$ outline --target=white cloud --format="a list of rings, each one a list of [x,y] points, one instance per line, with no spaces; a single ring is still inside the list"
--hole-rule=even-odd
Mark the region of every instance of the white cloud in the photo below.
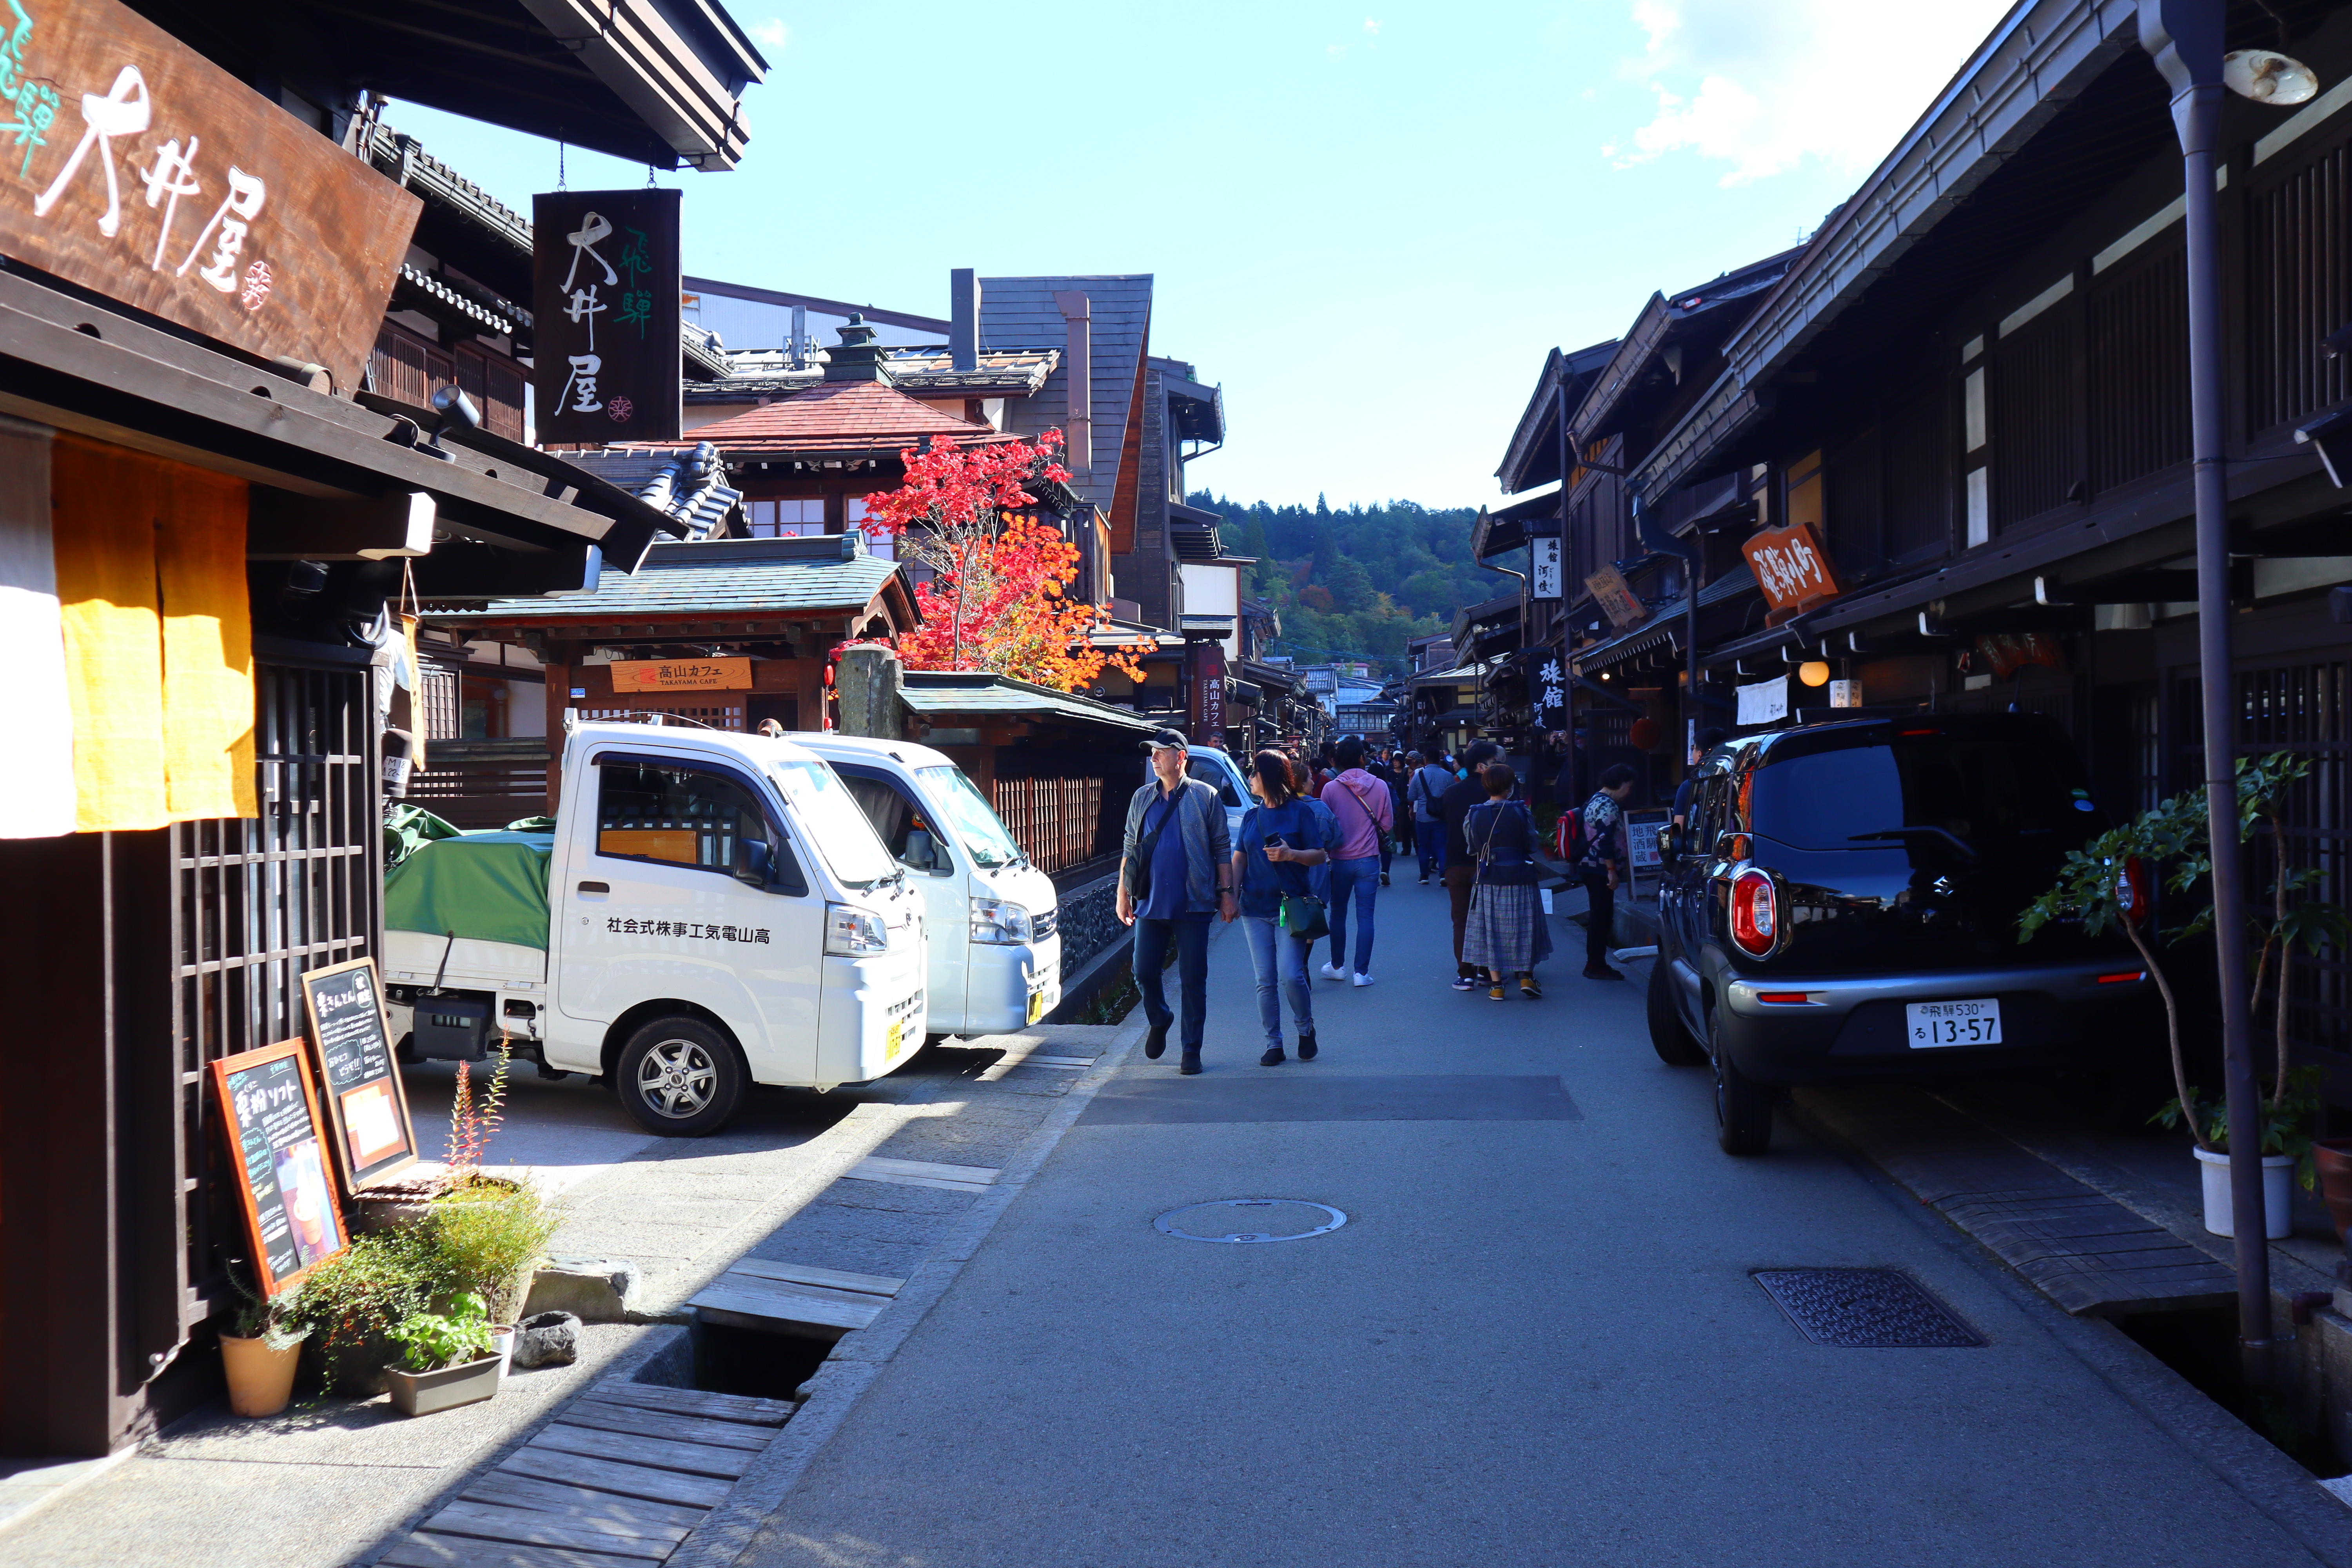
[[[2008,8],[2008,0],[1958,0],[1944,5],[1891,5],[1880,0],[1633,0],[1633,17],[1648,39],[1643,55],[1622,63],[1620,73],[1654,94],[1654,116],[1603,152],[1623,168],[1679,152],[1729,164],[1720,182],[1728,186],[1780,174],[1811,158],[1849,174],[1866,171],[1889,151]]]
[[[781,50],[790,45],[791,30],[787,24],[779,18],[772,16],[755,24],[750,29],[751,35],[755,41],[772,49]]]

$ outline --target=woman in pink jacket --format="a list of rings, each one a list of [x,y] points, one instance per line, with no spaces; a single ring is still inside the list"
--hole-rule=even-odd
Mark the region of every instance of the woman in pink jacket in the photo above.
[[[1341,771],[1321,790],[1320,797],[1338,820],[1339,841],[1330,861],[1329,925],[1331,941],[1330,960],[1320,967],[1321,974],[1334,980],[1349,978],[1346,937],[1351,900],[1357,927],[1351,984],[1358,987],[1371,985],[1370,963],[1382,835],[1394,829],[1392,796],[1384,782],[1363,769],[1365,742],[1351,735],[1339,741],[1334,754]]]

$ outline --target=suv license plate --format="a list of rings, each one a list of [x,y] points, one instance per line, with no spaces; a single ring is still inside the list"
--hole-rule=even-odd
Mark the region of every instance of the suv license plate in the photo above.
[[[1919,1048],[1996,1045],[2001,1043],[2000,1003],[1994,999],[1906,1004],[1907,1041],[1911,1047]]]

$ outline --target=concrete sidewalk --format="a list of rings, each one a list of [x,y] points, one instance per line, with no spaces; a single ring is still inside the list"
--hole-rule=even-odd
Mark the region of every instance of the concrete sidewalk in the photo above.
[[[1228,934],[1214,944],[1209,1073],[1192,1080],[1136,1058],[1106,1085],[942,1296],[893,1352],[740,1560],[783,1565],[1438,1564],[1893,1564],[2253,1565],[2352,1562],[2352,1519],[2279,1457],[2201,1438],[2186,1388],[2156,1363],[2067,1320],[1878,1183],[1784,1121],[1770,1158],[1735,1162],[1716,1151],[1705,1075],[1662,1067],[1644,1037],[1640,985],[1586,983],[1557,958],[1541,1004],[1452,992],[1444,891],[1402,885],[1383,891],[1371,990],[1317,983],[1323,1060],[1261,1070],[1247,951]],[[1820,1266],[1898,1268],[1939,1296],[1990,1342],[1979,1350],[1850,1350],[1811,1344],[1748,1275],[1757,1268]],[[1179,1205],[1242,1196],[1309,1199],[1347,1212],[1343,1229],[1281,1245],[1212,1245],[1159,1235],[1151,1220]]]

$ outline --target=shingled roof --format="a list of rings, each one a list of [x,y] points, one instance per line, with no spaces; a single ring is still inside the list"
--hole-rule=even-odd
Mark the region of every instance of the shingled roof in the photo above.
[[[518,621],[628,619],[642,616],[719,616],[863,610],[901,571],[897,563],[867,554],[856,531],[846,534],[794,538],[681,542],[655,544],[635,575],[604,573],[594,591],[584,595],[494,600],[475,610],[436,612],[431,618],[437,624],[457,626]]]
[[[949,436],[962,443],[1014,439],[954,416],[874,382],[834,382],[818,385],[727,419],[696,427],[690,435],[729,454],[830,452],[866,448],[892,453],[934,436]]]

